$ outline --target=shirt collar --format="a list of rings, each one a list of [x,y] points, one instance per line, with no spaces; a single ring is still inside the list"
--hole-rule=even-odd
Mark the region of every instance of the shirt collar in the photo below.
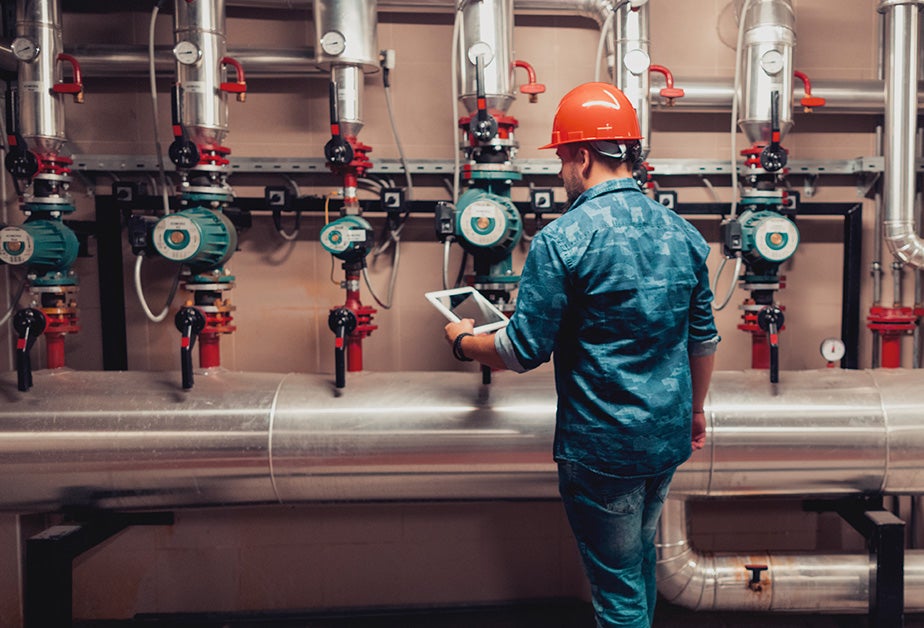
[[[619,178],[611,179],[596,185],[584,191],[575,201],[568,210],[573,209],[585,202],[605,194],[622,191],[640,191],[636,180],[632,177]]]

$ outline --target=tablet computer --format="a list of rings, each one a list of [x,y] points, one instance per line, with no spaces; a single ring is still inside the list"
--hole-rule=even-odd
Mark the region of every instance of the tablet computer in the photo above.
[[[426,298],[451,321],[458,322],[466,318],[474,320],[474,334],[480,334],[490,332],[506,326],[509,320],[506,315],[502,312],[483,295],[472,287],[464,287],[425,293]]]

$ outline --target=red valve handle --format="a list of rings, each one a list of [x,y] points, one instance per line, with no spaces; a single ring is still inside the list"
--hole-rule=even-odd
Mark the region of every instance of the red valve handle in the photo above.
[[[55,84],[52,88],[53,92],[59,94],[72,94],[74,98],[74,102],[79,104],[84,102],[82,75],[79,63],[76,58],[71,55],[63,53],[59,53],[57,57],[57,61],[65,61],[71,64],[73,73],[73,82],[63,82]]]
[[[239,61],[229,56],[226,56],[221,59],[222,66],[230,65],[236,70],[237,82],[221,82],[220,87],[221,91],[236,94],[238,102],[244,102],[246,99],[246,92],[247,88],[245,76],[243,68]]]
[[[514,61],[515,67],[523,68],[527,71],[528,79],[528,83],[520,87],[521,93],[528,94],[530,102],[534,103],[538,101],[538,94],[546,92],[546,86],[536,82],[536,74],[532,66],[527,62],[520,60]]]
[[[666,83],[666,87],[661,89],[659,94],[668,100],[668,106],[672,106],[674,99],[683,97],[685,93],[683,89],[674,87],[674,82],[673,75],[667,67],[659,65],[653,64],[649,66],[649,72],[656,72],[664,75]]]
[[[820,107],[826,105],[826,100],[820,97],[812,96],[811,91],[811,83],[809,77],[804,73],[800,71],[794,71],[794,76],[803,82],[805,95],[803,97],[800,101],[806,112],[811,112],[813,107]]]

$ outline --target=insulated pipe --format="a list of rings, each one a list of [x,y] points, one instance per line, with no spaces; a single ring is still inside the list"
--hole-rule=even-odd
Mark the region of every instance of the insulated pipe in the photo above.
[[[60,0],[22,0],[16,4],[16,27],[17,39],[29,42],[34,51],[32,59],[19,63],[17,99],[18,99],[19,131],[29,144],[29,148],[40,155],[58,155],[67,140],[65,131],[64,94],[55,93],[53,87],[62,80],[62,72],[58,57],[63,51]]]
[[[482,60],[483,86],[487,108],[506,113],[516,97],[515,70],[513,48],[513,0],[466,0],[461,3],[461,28],[462,52],[464,59],[460,60],[458,93],[469,114],[474,116],[478,109],[478,98],[476,62],[479,56]]]
[[[870,554],[748,553],[709,553],[697,551],[688,541],[686,501],[668,498],[662,511],[656,543],[658,556],[657,567],[658,592],[670,603],[700,611],[730,611],[827,613],[865,613],[869,611],[870,581]],[[905,551],[904,556],[904,610],[908,612],[924,611],[924,551]],[[747,586],[753,574],[745,565],[767,566],[760,574],[761,586],[755,589]]]
[[[27,512],[77,505],[121,509],[333,501],[512,499],[549,499],[557,497],[557,478],[551,456],[556,402],[552,375],[497,373],[491,386],[443,372],[355,374],[347,388],[338,390],[329,376],[209,372],[197,376],[195,389],[183,393],[175,373],[44,371],[34,373],[35,387],[27,394],[19,393],[13,372],[0,378],[0,510]],[[716,372],[706,406],[709,435],[707,446],[679,468],[671,488],[674,495],[703,496],[891,494],[924,494],[924,370],[872,371],[824,370],[780,373],[780,384],[768,384],[764,372]]]
[[[885,69],[886,105],[884,121],[884,144],[883,200],[885,211],[883,227],[885,240],[896,259],[918,268],[924,267],[924,244],[917,232],[914,216],[916,184],[916,166],[915,136],[918,108],[917,93],[918,77],[919,16],[922,0],[882,0],[878,10],[885,14],[886,32],[886,52]]]
[[[649,21],[649,4],[647,3],[635,10],[627,3],[616,12],[614,19],[615,45],[615,67],[613,73],[616,86],[622,90],[635,108],[639,121],[642,138],[642,156],[647,156],[650,149],[651,122],[650,118],[651,106],[650,86]]]

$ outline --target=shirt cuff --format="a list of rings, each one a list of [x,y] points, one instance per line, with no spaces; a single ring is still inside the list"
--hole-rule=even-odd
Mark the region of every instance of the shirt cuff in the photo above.
[[[494,336],[494,344],[497,352],[508,369],[518,373],[526,372],[528,369],[521,364],[514,350],[512,342],[507,334],[506,327],[497,331]]]
[[[717,351],[717,346],[721,339],[720,336],[717,335],[710,339],[705,341],[696,341],[688,343],[688,354],[692,357],[701,357],[713,354]]]

